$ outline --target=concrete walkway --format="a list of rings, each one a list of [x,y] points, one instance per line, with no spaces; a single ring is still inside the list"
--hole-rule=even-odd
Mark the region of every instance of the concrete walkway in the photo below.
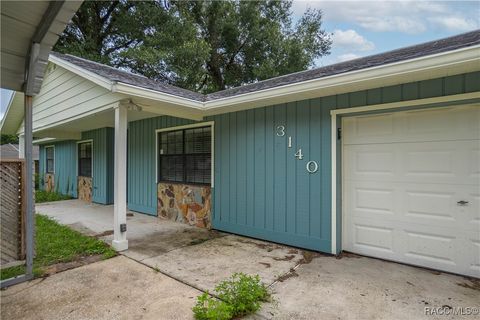
[[[119,256],[111,259],[59,273],[43,279],[39,279],[13,286],[1,292],[1,319],[33,319],[37,320],[76,319],[194,319],[191,309],[195,303],[195,299],[200,292],[149,268],[123,256]]]
[[[181,319],[192,315],[188,311],[192,304],[190,292],[196,296],[200,290],[211,290],[219,282],[235,272],[258,274],[273,292],[275,303],[267,304],[252,319],[436,319],[426,313],[426,308],[441,307],[480,307],[480,281],[462,277],[354,255],[344,255],[341,259],[298,249],[243,237],[199,229],[141,214],[135,213],[128,218],[129,249],[122,254],[134,260],[122,257],[58,274],[34,285],[22,285],[24,289],[11,288],[2,293],[2,308],[21,318],[33,319],[36,312],[23,314],[16,309],[36,309],[47,318],[57,309],[59,315],[65,315],[70,307],[73,315],[64,318],[85,319],[74,311],[90,307],[96,310],[96,300],[105,301],[95,318],[115,318],[104,310],[108,309],[120,319],[124,316],[114,303],[112,308],[107,302],[120,286],[125,298],[124,302],[126,310],[134,310],[130,318],[148,318],[152,314],[139,312],[135,304],[152,306],[153,310],[160,310],[159,301],[163,301],[168,310],[158,314],[157,319]],[[59,221],[87,234],[100,236],[106,241],[110,241],[113,218],[113,206],[86,205],[77,200],[37,205],[37,211],[55,218]],[[118,265],[125,265],[127,275],[108,276],[110,270],[102,270],[102,265],[107,269]],[[22,303],[24,298],[32,297],[37,290],[64,292],[62,300],[53,292]],[[441,319],[472,319],[472,316],[442,316]],[[104,275],[118,280],[104,282]],[[72,272],[76,273],[72,280],[68,275]],[[168,312],[180,312],[170,317]],[[151,291],[148,295],[140,290],[142,286],[146,292]],[[14,308],[7,304],[19,304]],[[153,269],[160,272],[152,275]]]

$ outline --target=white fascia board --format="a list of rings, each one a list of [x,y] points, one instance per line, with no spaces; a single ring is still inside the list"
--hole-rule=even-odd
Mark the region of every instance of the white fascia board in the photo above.
[[[9,114],[10,109],[14,99],[16,92],[12,92],[11,96],[10,96],[8,104],[5,112],[3,117],[0,122],[0,132],[4,133],[8,133],[10,132],[5,132],[4,127],[5,122],[8,114]]]
[[[34,144],[42,144],[55,141],[58,139],[55,138],[40,138],[42,139],[37,139],[32,142]]]
[[[55,56],[51,55],[49,57],[49,61],[61,67],[82,77],[112,92],[113,82],[105,78],[78,66]]]
[[[480,57],[478,53],[480,49],[480,44],[470,47],[378,66],[285,85],[204,102],[157,91],[119,82],[113,82],[54,56],[50,56],[50,61],[95,83],[113,92],[133,97],[138,97],[181,106],[186,109],[190,108],[198,117],[224,113],[273,104],[283,98],[290,101],[307,99],[313,97],[363,90],[368,87],[375,87],[381,85],[385,79],[405,78],[410,75],[416,75],[411,81],[423,80],[444,75],[451,75],[480,69]],[[436,70],[439,75],[435,74]]]
[[[112,86],[112,92],[120,93],[126,95],[133,96],[150,99],[162,102],[179,105],[199,110],[203,110],[204,108],[203,102],[191,99],[170,94],[157,91],[150,89],[143,88],[128,84],[117,82]]]
[[[348,86],[361,82],[365,82],[388,77],[393,77],[415,72],[428,72],[429,70],[452,66],[465,63],[479,61],[480,57],[478,53],[480,49],[480,45],[469,47],[456,50],[417,58],[374,67],[339,74],[290,84],[258,91],[212,100],[205,103],[204,109],[209,110],[239,104],[251,103],[258,100],[262,100],[314,90],[324,89],[341,86],[343,91],[348,91]]]

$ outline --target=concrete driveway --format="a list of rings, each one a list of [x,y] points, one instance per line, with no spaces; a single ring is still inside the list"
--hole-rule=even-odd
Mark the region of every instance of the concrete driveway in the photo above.
[[[174,311],[178,306],[177,293],[188,309],[193,305],[189,295],[205,290],[211,290],[219,282],[235,272],[242,272],[260,275],[262,279],[273,291],[274,303],[266,304],[259,313],[249,318],[259,319],[436,319],[425,312],[434,307],[453,308],[480,308],[480,280],[457,276],[354,255],[345,255],[339,259],[335,257],[243,237],[212,231],[203,230],[141,214],[134,213],[128,219],[129,250],[125,251],[122,257],[99,263],[104,264],[127,261],[147,270],[157,270],[161,273],[154,275],[159,279],[169,275],[171,281],[177,280],[178,291],[151,277],[141,283],[148,290],[152,290],[159,297],[166,294],[172,298],[170,306]],[[53,217],[62,223],[70,225],[80,231],[110,241],[113,221],[113,206],[88,205],[76,200],[37,205],[37,211]],[[79,289],[61,304],[54,304],[48,308],[60,308],[60,315],[67,306],[75,310],[84,304],[95,303],[96,294],[110,294],[90,282],[71,283],[67,276],[55,275],[47,279],[44,283],[59,282],[50,288],[63,288],[73,285]],[[136,302],[138,293],[147,301],[152,301],[133,290],[124,293]],[[441,316],[440,319],[474,319],[471,315],[458,316]],[[63,273],[79,272],[92,273],[88,266]],[[49,303],[48,295],[43,298],[38,296],[35,301]],[[191,316],[191,312],[183,312],[178,318]],[[135,281],[143,279],[145,273],[141,271]],[[103,311],[98,318],[111,318]],[[85,301],[75,299],[77,295],[86,296]],[[126,308],[136,308],[126,299]],[[128,288],[131,282],[125,278],[124,286]],[[138,318],[149,317],[139,313]],[[158,316],[157,318],[169,319],[170,317]],[[82,286],[90,290],[81,291]],[[25,309],[33,306],[24,304]],[[28,292],[36,289],[24,289]],[[37,288],[45,284],[39,283]]]

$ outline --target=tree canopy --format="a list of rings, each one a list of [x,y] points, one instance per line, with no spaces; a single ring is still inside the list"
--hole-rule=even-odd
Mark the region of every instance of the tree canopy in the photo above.
[[[331,42],[330,36],[322,28],[322,11],[309,9],[295,23],[291,9],[292,1],[276,1],[272,0],[256,1],[163,1],[87,1],[82,4],[56,45],[54,50],[75,55],[142,74],[148,77],[198,92],[207,93],[303,70],[314,66],[315,60],[329,53]]]

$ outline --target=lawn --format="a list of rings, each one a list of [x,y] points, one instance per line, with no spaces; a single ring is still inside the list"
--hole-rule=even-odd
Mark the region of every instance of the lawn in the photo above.
[[[35,193],[35,203],[51,202],[53,201],[68,200],[73,198],[69,195],[65,195],[57,192],[48,192],[44,190],[36,190]]]
[[[36,217],[36,235],[35,239],[36,245],[36,256],[34,259],[34,275],[37,277],[44,275],[46,267],[57,263],[73,261],[81,257],[96,255],[102,255],[105,260],[116,255],[116,253],[112,248],[102,241],[82,234],[66,226],[60,224],[46,216],[37,214]],[[3,280],[19,275],[24,274],[26,267],[22,265],[1,270],[0,278]]]

